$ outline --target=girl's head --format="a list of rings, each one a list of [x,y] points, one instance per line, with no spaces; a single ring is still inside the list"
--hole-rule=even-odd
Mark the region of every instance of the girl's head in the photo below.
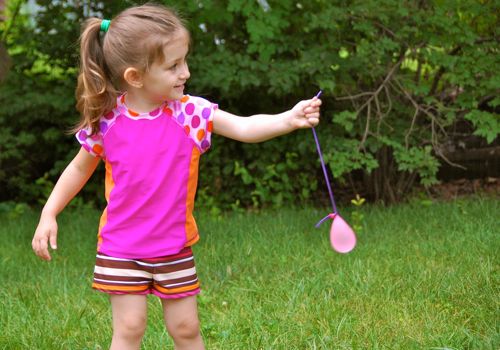
[[[160,103],[165,100],[178,99],[182,97],[185,82],[189,77],[186,59],[189,47],[189,34],[182,20],[171,10],[159,5],[148,4],[127,9],[112,19],[107,32],[101,32],[102,19],[92,18],[86,20],[80,40],[81,62],[77,91],[77,107],[83,117],[77,128],[91,126],[93,132],[98,131],[99,117],[110,111],[115,105],[118,94],[124,91],[134,91],[137,95],[151,103]]]

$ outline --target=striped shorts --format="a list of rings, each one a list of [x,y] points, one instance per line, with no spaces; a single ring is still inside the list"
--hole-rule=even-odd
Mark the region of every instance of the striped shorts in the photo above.
[[[117,258],[98,253],[96,259],[92,288],[110,294],[138,294],[142,295],[151,294],[157,295],[161,298],[172,299],[186,297],[200,293],[200,286],[196,272],[194,258],[191,247],[186,247],[177,254],[158,258],[138,259],[133,259]]]

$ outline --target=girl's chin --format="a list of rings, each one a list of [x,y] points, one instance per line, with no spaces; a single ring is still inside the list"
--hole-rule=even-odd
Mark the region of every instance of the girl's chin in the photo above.
[[[179,93],[174,93],[169,96],[168,100],[178,100],[183,99],[181,98],[185,95],[184,94],[183,92],[177,92]]]
[[[163,96],[163,101],[168,100],[177,100],[181,99],[184,95],[184,87],[175,88],[174,86],[168,93]]]
[[[174,87],[172,93],[176,95],[176,96],[179,95],[182,97],[184,94],[184,85],[183,85],[179,87]]]
[[[184,95],[183,91],[171,91],[170,93],[163,95],[158,95],[155,97],[155,101],[156,101],[159,103],[161,103],[165,101],[176,100],[177,100],[181,99]]]

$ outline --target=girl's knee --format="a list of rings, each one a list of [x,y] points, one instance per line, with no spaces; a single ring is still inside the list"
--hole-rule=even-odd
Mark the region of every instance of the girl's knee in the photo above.
[[[145,332],[147,323],[146,317],[142,315],[135,315],[133,316],[124,317],[120,319],[115,321],[113,325],[113,332],[117,335],[128,338],[142,338]]]
[[[147,301],[145,296],[139,295],[112,295],[111,299],[113,318],[113,334],[119,338],[134,339],[140,339],[145,332],[147,321]]]
[[[174,340],[181,340],[194,339],[200,336],[200,323],[198,318],[194,317],[188,318],[190,317],[185,317],[174,321],[167,324],[167,330]]]

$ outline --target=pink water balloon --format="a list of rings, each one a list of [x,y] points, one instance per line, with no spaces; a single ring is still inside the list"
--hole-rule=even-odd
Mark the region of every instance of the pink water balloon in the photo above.
[[[329,217],[333,219],[333,221],[330,230],[330,240],[332,248],[336,251],[340,253],[348,253],[353,250],[356,244],[356,236],[353,230],[341,216],[337,214],[330,214]]]

